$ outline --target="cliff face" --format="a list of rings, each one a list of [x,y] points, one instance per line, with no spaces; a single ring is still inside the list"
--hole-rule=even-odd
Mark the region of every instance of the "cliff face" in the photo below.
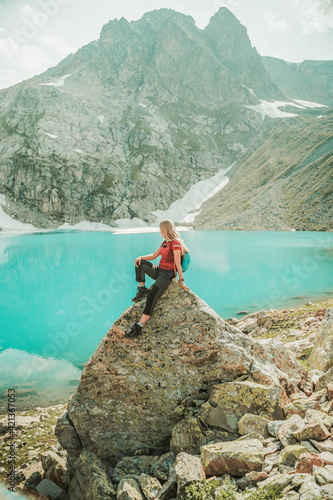
[[[302,99],[332,106],[333,102],[333,61],[320,61],[306,60],[301,63],[293,63],[287,62],[281,59],[270,57],[262,57],[262,61],[269,75],[285,95],[288,98]]]
[[[322,116],[305,116],[294,119],[275,120],[269,124],[265,130],[256,137],[250,147],[238,161],[228,174],[230,181],[223,190],[203,204],[201,213],[195,217],[194,227],[202,229],[288,230],[333,230],[332,156],[333,142],[331,134],[333,117],[331,110],[326,110]]]
[[[220,168],[229,166],[249,144],[262,125],[260,117],[245,106],[258,104],[258,99],[245,87],[250,86],[259,96],[278,97],[280,93],[264,69],[258,55],[251,45],[244,27],[224,8],[214,17],[205,31],[199,30],[191,17],[166,9],[147,13],[140,21],[128,22],[124,19],[111,21],[103,27],[99,39],[88,44],[44,73],[8,89],[0,91],[0,193],[6,196],[6,211],[23,222],[33,222],[36,226],[55,227],[64,222],[76,223],[84,219],[114,225],[115,219],[138,217],[150,222],[155,221],[152,210],[168,208],[173,201],[182,197],[193,183],[215,174]]]

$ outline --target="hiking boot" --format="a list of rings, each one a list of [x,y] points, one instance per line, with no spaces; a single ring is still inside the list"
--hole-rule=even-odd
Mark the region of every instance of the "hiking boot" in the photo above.
[[[134,324],[129,332],[124,335],[125,338],[134,338],[140,335],[141,335],[142,331],[142,327],[140,325],[136,324]]]
[[[143,287],[138,287],[138,290],[136,296],[131,300],[134,302],[136,302],[140,300],[148,295],[148,290],[145,286]]]

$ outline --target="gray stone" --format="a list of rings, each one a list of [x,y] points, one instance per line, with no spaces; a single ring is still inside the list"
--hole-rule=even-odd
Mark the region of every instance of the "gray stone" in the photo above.
[[[138,483],[134,478],[127,478],[122,479],[118,486],[117,493],[117,500],[145,500],[145,499],[141,491]]]
[[[187,453],[182,452],[177,455],[175,463],[175,472],[177,483],[177,496],[183,492],[184,488],[194,482],[202,480],[206,477],[199,457],[187,454]]]
[[[75,464],[73,475],[70,482],[69,488],[70,500],[116,500],[116,491],[109,476],[107,466],[102,463],[101,460],[90,451],[83,449],[78,460]]]
[[[309,361],[310,369],[316,369],[325,372],[332,368],[333,368],[333,307],[326,309],[325,315],[317,331],[312,352]],[[321,390],[321,379],[319,379],[315,390]]]
[[[63,490],[54,483],[48,479],[44,479],[37,485],[36,489],[40,494],[48,497],[52,500],[54,500],[60,496],[63,492]]]

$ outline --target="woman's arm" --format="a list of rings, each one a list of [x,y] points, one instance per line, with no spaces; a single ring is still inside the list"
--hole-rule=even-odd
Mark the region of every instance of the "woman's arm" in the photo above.
[[[181,250],[174,250],[174,255],[175,263],[179,278],[180,283],[183,288],[189,290],[189,288],[184,284],[183,275],[181,264]]]
[[[153,260],[157,258],[160,254],[161,253],[161,249],[160,247],[152,254],[150,254],[145,256],[141,256],[135,259],[135,265],[136,267],[141,264],[141,259],[146,260]]]

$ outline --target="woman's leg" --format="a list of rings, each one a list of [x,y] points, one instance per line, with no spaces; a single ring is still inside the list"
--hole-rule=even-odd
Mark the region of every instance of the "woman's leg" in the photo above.
[[[145,286],[145,276],[146,274],[150,277],[155,280],[158,275],[158,271],[157,266],[146,260],[141,260],[141,263],[137,266],[135,266],[136,280],[138,283],[138,290],[136,296],[132,299],[133,303],[138,301],[144,297],[146,297],[148,292]]]
[[[146,304],[142,315],[139,322],[132,326],[131,330],[124,336],[128,338],[133,338],[140,335],[142,332],[142,327],[149,319],[151,315],[157,301],[169,285],[171,281],[176,275],[173,271],[162,270],[159,268],[157,268],[157,272],[158,276],[155,282],[149,289]]]
[[[163,293],[169,285],[171,281],[175,276],[174,271],[160,270],[157,278],[154,284],[150,287],[147,298],[146,305],[143,311],[143,315],[142,317],[146,322],[151,315],[154,308],[158,300]],[[143,316],[149,316],[146,320]]]
[[[153,264],[149,261],[143,260],[141,260],[141,264],[137,266],[135,266],[136,280],[139,284],[145,284],[145,274],[146,274],[151,278],[155,280],[156,279],[158,275],[158,271],[157,266]]]

